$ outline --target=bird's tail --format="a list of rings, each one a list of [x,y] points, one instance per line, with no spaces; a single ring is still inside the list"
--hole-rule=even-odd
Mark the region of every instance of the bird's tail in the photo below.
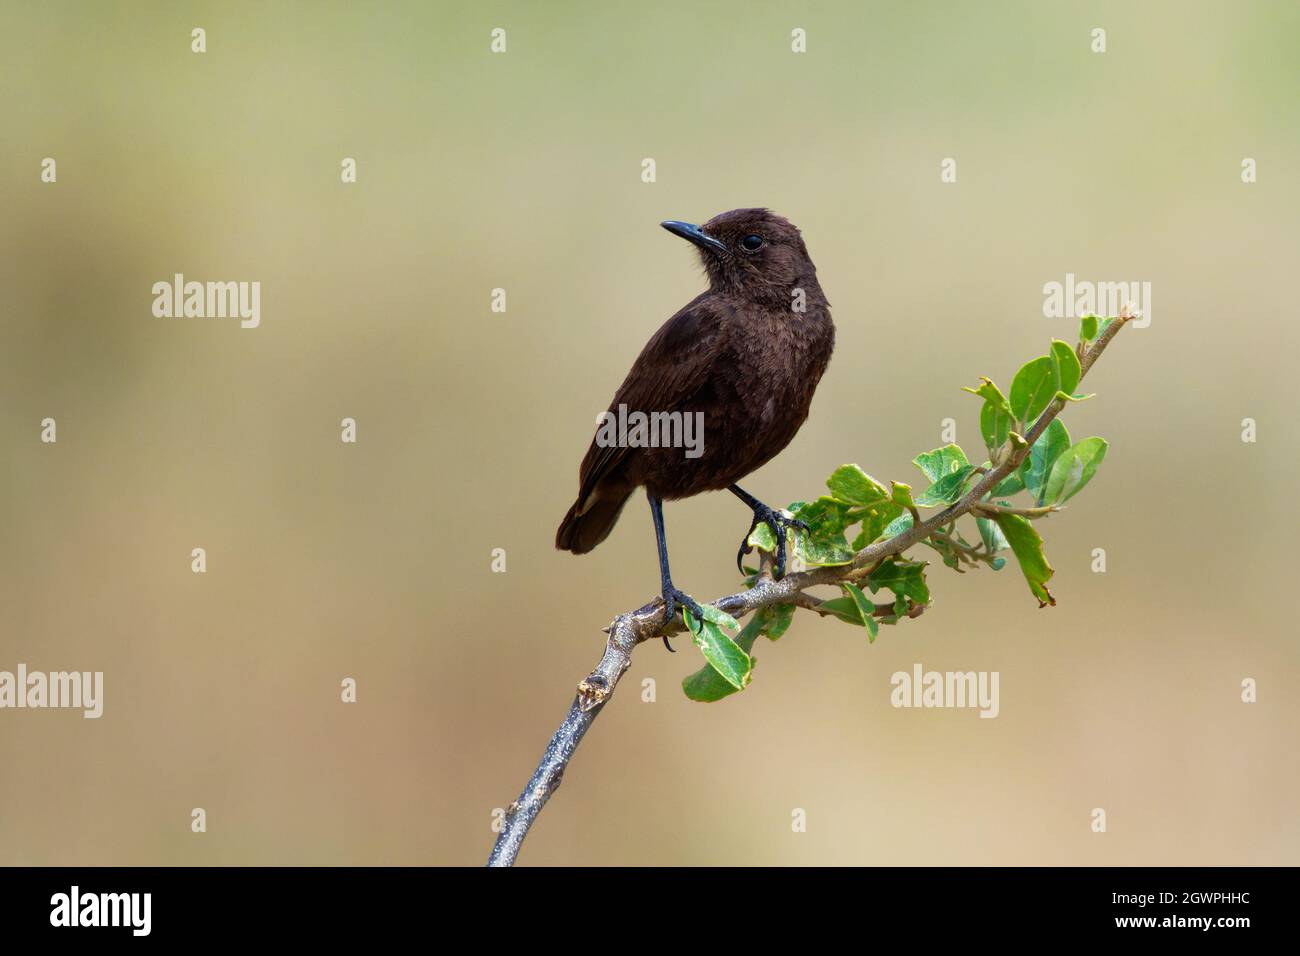
[[[582,501],[575,502],[566,514],[557,531],[556,538],[556,548],[578,554],[590,552],[609,535],[630,495],[630,490],[609,498],[599,498],[588,506],[585,511],[578,512]]]

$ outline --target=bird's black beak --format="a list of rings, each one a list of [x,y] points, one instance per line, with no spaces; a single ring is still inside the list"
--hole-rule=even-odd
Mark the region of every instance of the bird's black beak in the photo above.
[[[670,220],[662,222],[661,226],[670,232],[693,243],[702,249],[710,250],[721,255],[728,255],[729,251],[725,244],[719,240],[706,234],[699,225]]]

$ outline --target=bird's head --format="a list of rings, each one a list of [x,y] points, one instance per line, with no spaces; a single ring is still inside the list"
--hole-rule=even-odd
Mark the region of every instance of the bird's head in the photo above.
[[[744,208],[721,213],[702,225],[671,220],[661,223],[663,228],[697,245],[712,288],[730,291],[757,300],[790,301],[792,290],[798,287],[821,294],[816,282],[816,269],[809,256],[799,230],[785,218],[763,208]]]

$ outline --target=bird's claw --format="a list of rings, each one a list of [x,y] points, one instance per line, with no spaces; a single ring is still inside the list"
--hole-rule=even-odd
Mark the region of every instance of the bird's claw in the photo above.
[[[662,596],[665,606],[664,624],[670,622],[679,607],[687,609],[699,620],[703,620],[704,612],[698,603],[691,596],[670,585],[663,590]]]
[[[786,569],[787,529],[797,529],[806,532],[810,530],[807,523],[766,506],[754,510],[754,516],[750,527],[743,538],[737,556],[737,568],[744,574],[743,559],[752,549],[748,542],[751,534],[760,523],[767,524],[777,542],[775,573],[777,578],[783,577]]]
[[[661,597],[664,603],[664,611],[663,622],[665,626],[672,621],[679,607],[688,611],[698,620],[702,621],[704,617],[704,612],[698,603],[690,596],[669,584],[663,590]],[[670,652],[674,651],[666,634],[662,638],[665,645]]]

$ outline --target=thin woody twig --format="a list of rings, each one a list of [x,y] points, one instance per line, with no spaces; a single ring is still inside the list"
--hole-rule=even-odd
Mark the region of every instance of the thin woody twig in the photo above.
[[[981,502],[974,503],[972,510],[980,513],[993,515],[1002,514],[1008,514],[1021,516],[1029,518],[1039,518],[1060,511],[1060,506],[1051,505],[1029,508],[1023,508],[1000,505],[992,502]]]
[[[507,811],[487,865],[510,866],[516,860],[520,847],[541,810],[560,785],[572,755],[631,663],[632,653],[641,642],[686,631],[680,616],[664,624],[662,600],[658,598],[638,609],[618,615],[607,629],[609,636],[600,662],[577,687],[577,694],[559,728],[555,731],[532,777]],[[714,600],[711,605],[739,619],[761,608],[792,603],[807,607],[813,599],[803,593],[811,587],[859,580],[885,558],[902,553],[972,510],[990,510],[982,498],[1021,465],[1030,448],[1066,405],[1065,399],[1054,399],[1024,436],[1025,443],[988,470],[955,504],[887,540],[875,542],[857,552],[849,564],[817,568],[789,574],[777,581],[770,576],[770,555],[763,555],[762,570],[752,588]],[[1112,322],[1080,357],[1081,379],[1132,315],[1126,312]],[[925,608],[919,605],[909,616],[918,616]]]

